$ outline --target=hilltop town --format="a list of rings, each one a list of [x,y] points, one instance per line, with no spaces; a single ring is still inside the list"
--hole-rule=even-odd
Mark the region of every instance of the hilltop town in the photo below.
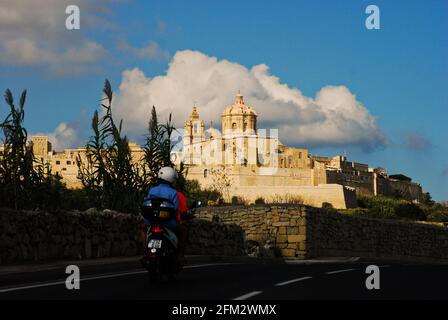
[[[305,148],[288,147],[281,143],[276,130],[270,130],[269,134],[257,128],[257,114],[254,108],[246,104],[242,95],[238,93],[233,104],[225,108],[221,116],[222,121],[221,130],[215,129],[211,123],[209,128],[205,130],[205,125],[198,112],[197,107],[193,106],[191,113],[184,125],[183,144],[179,151],[173,153],[173,159],[176,164],[184,163],[187,169],[187,179],[196,179],[202,187],[211,187],[224,175],[228,182],[228,197],[239,197],[253,203],[257,198],[270,199],[289,199],[300,198],[304,203],[321,207],[325,202],[336,208],[348,208],[356,206],[356,195],[398,195],[410,201],[422,202],[424,198],[422,186],[406,177],[390,176],[384,168],[373,168],[366,164],[350,161],[345,156],[323,157],[313,155]],[[55,151],[47,136],[32,136],[30,144],[37,159],[49,164],[53,174],[60,176],[69,189],[81,187],[76,160],[78,156],[85,159],[86,147],[81,147]],[[143,158],[143,150],[138,144],[130,142],[129,145],[134,163],[138,163]],[[0,157],[4,150],[0,146]]]

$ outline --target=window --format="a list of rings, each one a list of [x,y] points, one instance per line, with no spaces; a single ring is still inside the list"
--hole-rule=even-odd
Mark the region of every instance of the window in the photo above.
[[[71,161],[66,161],[67,166],[68,165],[71,165]]]
[[[60,165],[60,161],[56,161],[56,165]]]
[[[65,171],[68,170],[64,167],[63,169],[62,167],[62,171]]]
[[[205,179],[206,177],[207,179],[208,173],[208,169],[205,169],[203,174]]]
[[[235,123],[236,122],[232,123],[232,128],[234,131],[237,127],[237,124]]]

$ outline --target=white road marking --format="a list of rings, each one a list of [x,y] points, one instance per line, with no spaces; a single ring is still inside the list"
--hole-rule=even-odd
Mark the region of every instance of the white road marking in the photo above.
[[[4,293],[14,291],[29,289],[37,288],[42,287],[53,286],[61,284],[65,284],[65,280],[61,281],[60,281],[48,283],[32,284],[24,286],[19,287],[15,287],[6,289],[2,289],[1,288],[0,293]]]
[[[254,296],[258,295],[262,293],[262,291],[254,291],[246,294],[233,299],[231,300],[245,300]]]
[[[297,282],[310,279],[313,277],[310,276],[307,276],[303,277],[294,279],[279,283],[275,284],[275,286],[282,286]]]
[[[333,274],[347,272],[357,270],[355,269],[342,269],[344,270],[340,270],[325,272],[327,274]]]
[[[53,286],[64,284],[65,286],[65,280],[58,280],[53,282],[33,283],[24,285],[16,287],[12,287],[3,289],[0,289],[0,293],[30,289]],[[149,272],[147,270],[135,269],[135,271],[124,272],[120,273],[114,273],[95,276],[88,276],[80,279],[81,282],[84,281],[103,279],[120,277],[141,274]],[[238,263],[216,263],[212,264],[206,264],[186,266],[185,265],[184,269],[198,268],[212,266],[218,266],[240,264]]]
[[[242,263],[211,263],[209,264],[193,265],[183,267],[183,269],[197,268],[201,267],[214,266],[233,265],[237,265]]]
[[[356,262],[360,260],[360,257],[351,257],[349,260],[349,261],[354,262]]]

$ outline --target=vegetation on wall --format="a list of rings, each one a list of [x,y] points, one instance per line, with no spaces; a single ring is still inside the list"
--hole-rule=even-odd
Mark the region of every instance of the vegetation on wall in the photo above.
[[[416,203],[405,200],[392,197],[378,196],[362,196],[357,198],[358,207],[353,209],[339,210],[341,212],[348,214],[363,216],[374,218],[391,219],[399,219],[419,221],[444,222],[448,222],[448,207],[443,205],[442,203],[436,203],[433,201],[426,201],[423,203]],[[428,194],[426,199],[430,200],[430,195]]]

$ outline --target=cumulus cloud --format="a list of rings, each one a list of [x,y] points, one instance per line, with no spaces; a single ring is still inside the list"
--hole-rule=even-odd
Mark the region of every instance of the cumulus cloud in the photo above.
[[[264,64],[256,65],[249,69],[237,63],[218,59],[197,51],[186,50],[177,52],[171,60],[166,74],[150,78],[137,68],[124,71],[114,104],[115,116],[124,119],[125,130],[132,135],[140,136],[146,129],[151,107],[155,105],[162,118],[172,112],[177,125],[182,128],[195,100],[201,117],[208,123],[211,119],[215,123],[220,123],[220,116],[224,108],[232,104],[235,94],[240,90],[247,104],[255,108],[258,114],[259,128],[279,128],[280,138],[284,143],[307,146],[356,145],[368,150],[385,144],[386,138],[378,126],[376,120],[350,90],[344,86],[326,86],[319,91],[314,98],[303,95],[298,88],[291,88],[269,72],[269,67]]]
[[[52,145],[53,150],[60,152],[67,148],[72,148],[81,146],[85,145],[85,142],[80,135],[79,124],[74,122],[60,122],[53,132],[49,132],[41,133],[43,132],[29,134],[29,138],[36,135],[43,135],[47,136]]]
[[[83,108],[77,118],[71,121],[64,121],[59,123],[53,131],[49,132],[32,132],[29,134],[29,138],[35,135],[45,135],[49,137],[49,140],[52,144],[53,150],[60,152],[67,148],[73,148],[83,146],[86,144],[87,138],[90,134],[91,115],[87,113],[87,110]]]
[[[86,144],[82,143],[78,133],[79,133],[77,126],[66,122],[61,122],[56,128],[53,132],[48,135],[51,142],[54,150],[61,151],[67,148],[73,147],[77,147]]]
[[[67,70],[71,73],[82,73],[90,70],[94,70],[93,66],[107,54],[102,45],[86,36],[84,31],[90,27],[102,25],[106,27],[112,26],[100,14],[107,14],[107,10],[103,10],[111,0],[42,0],[38,1],[32,0],[3,0],[0,5],[0,64],[20,66],[40,66],[55,74],[63,74]],[[69,31],[65,28],[65,20],[67,16],[64,9],[69,5],[79,5],[81,12],[81,30]]]

